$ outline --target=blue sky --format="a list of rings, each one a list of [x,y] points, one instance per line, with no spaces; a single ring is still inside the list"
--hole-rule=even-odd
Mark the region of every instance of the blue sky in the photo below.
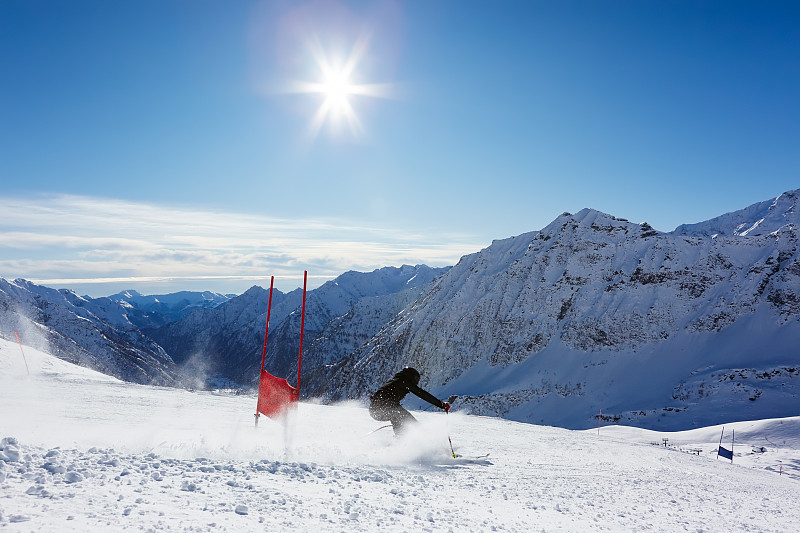
[[[800,187],[800,6],[797,2],[677,1],[378,2],[46,1],[3,0],[0,13],[0,277],[23,277],[97,297],[131,287],[146,293],[204,289],[238,293],[275,275],[284,291],[300,285],[304,268],[315,286],[349,269],[365,270],[408,263],[448,265],[498,239],[542,228],[562,212],[589,207],[668,231],[683,223],[699,222]],[[332,108],[323,121],[313,122],[332,94],[308,91],[308,83],[325,86],[324,64],[337,74],[349,63],[343,109]]]

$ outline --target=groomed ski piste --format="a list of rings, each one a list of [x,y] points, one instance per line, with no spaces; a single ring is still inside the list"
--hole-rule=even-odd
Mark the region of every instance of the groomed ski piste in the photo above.
[[[734,463],[717,457],[720,426],[668,434],[619,426],[575,431],[455,413],[415,413],[422,423],[408,438],[395,439],[358,404],[327,406],[301,402],[287,427],[264,417],[254,428],[255,395],[200,392],[128,384],[24,346],[27,370],[18,344],[0,339],[0,531],[51,532],[78,531],[454,531],[798,531],[800,519],[800,417],[726,424],[724,445],[730,446],[730,433],[735,430]],[[452,459],[447,436],[465,459]]]

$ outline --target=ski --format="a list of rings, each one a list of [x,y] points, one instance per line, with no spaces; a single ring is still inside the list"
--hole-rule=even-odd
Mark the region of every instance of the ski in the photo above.
[[[487,454],[470,456],[459,454],[454,454],[453,456],[454,458],[475,459],[479,459],[488,458],[490,454],[488,452]]]
[[[371,431],[364,435],[364,437],[371,435],[382,429],[392,427],[392,425],[391,424],[387,424],[379,427],[376,429]]]
[[[469,456],[458,454],[453,454],[452,458],[454,462],[475,463],[488,463],[490,454],[486,454],[482,455]]]

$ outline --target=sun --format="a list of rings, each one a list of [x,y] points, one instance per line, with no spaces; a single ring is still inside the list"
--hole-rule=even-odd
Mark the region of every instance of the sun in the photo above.
[[[323,55],[317,55],[317,62],[320,81],[308,85],[310,92],[317,93],[322,96],[322,100],[313,117],[310,125],[309,134],[312,139],[316,137],[324,125],[328,124],[333,131],[340,131],[342,126],[346,126],[352,136],[359,137],[364,130],[351,102],[354,96],[363,92],[361,85],[351,82],[357,62],[356,58],[350,58],[344,66],[337,66]]]
[[[316,81],[297,82],[291,92],[315,95],[321,100],[310,121],[308,128],[308,138],[313,141],[326,125],[333,134],[340,134],[346,130],[354,139],[364,136],[364,128],[356,110],[356,100],[362,97],[373,97],[382,98],[389,97],[390,86],[386,84],[363,83],[364,74],[358,71],[367,48],[367,39],[360,39],[345,56],[337,56],[325,50],[318,40],[310,47]]]
[[[328,108],[332,114],[338,117],[352,109],[349,99],[350,95],[355,94],[356,87],[350,83],[348,73],[341,71],[329,71],[324,74],[324,78],[320,89],[325,98],[323,106]]]

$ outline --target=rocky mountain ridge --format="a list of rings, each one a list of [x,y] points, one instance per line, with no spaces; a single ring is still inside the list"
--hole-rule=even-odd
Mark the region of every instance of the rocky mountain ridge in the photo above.
[[[561,215],[543,230],[497,241],[483,251],[465,256],[360,350],[314,377],[317,393],[330,399],[365,398],[379,376],[387,377],[407,364],[423,372],[423,383],[441,397],[460,395],[455,403],[476,413],[575,427],[595,425],[601,408],[609,419],[638,425],[671,424],[676,427],[726,416],[747,417],[754,415],[784,416],[797,405],[800,331],[800,263],[798,256],[798,190],[701,224],[682,226],[670,233],[660,233],[645,223],[636,224],[590,209]],[[712,414],[721,404],[726,414]]]
[[[70,291],[50,289],[24,280],[7,281],[0,278],[0,335],[11,340],[15,330],[20,330],[26,343],[49,350],[65,359],[130,381],[197,388],[216,387],[252,387],[256,385],[260,366],[269,295],[267,290],[256,285],[241,295],[233,297],[211,293],[177,293],[169,295],[143,296],[131,290],[102,298],[81,297]],[[348,272],[308,293],[303,368],[309,372],[349,354],[417,296],[424,286],[448,269],[405,265],[399,268],[388,267],[368,273]],[[296,380],[299,345],[301,289],[284,294],[277,289],[273,293],[266,368],[276,375]]]
[[[11,281],[0,278],[0,335],[12,340],[16,330],[27,345],[44,350],[68,361],[129,381],[152,384],[178,386],[182,383],[177,366],[164,349],[144,334],[129,320],[125,308],[107,298],[93,299],[82,297],[69,290],[57,290],[37,285],[22,279]]]
[[[303,363],[304,375],[346,356],[371,337],[395,314],[416,298],[424,286],[447,270],[418,265],[397,267],[387,267],[368,273],[348,272],[307,293]],[[146,332],[169,351],[178,364],[185,365],[197,376],[212,378],[219,382],[249,386],[256,386],[260,368],[269,291],[257,286],[253,288],[217,308],[193,312],[183,319]],[[273,295],[265,368],[275,375],[295,381],[299,351],[301,289],[285,294],[276,290]]]

